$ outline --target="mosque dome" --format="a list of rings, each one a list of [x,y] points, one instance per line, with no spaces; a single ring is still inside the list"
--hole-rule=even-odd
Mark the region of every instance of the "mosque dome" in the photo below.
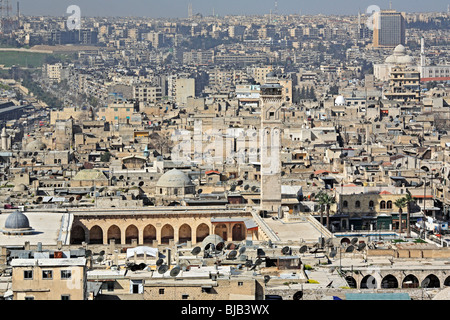
[[[14,192],[23,192],[27,190],[27,187],[23,184],[20,184],[16,185],[13,189]]]
[[[344,97],[341,95],[342,96],[338,96],[335,100],[335,106],[342,106],[346,105],[346,101]]]
[[[5,222],[4,228],[2,231],[6,234],[22,234],[31,233],[33,230],[30,226],[28,218],[21,212],[17,210],[18,211],[16,211],[9,215]]]
[[[414,61],[412,57],[408,55],[407,54],[406,49],[403,45],[399,44],[394,50],[392,55],[387,58],[385,62],[389,64],[410,64],[414,63]]]
[[[46,146],[42,141],[38,140],[34,140],[27,144],[24,150],[27,151],[41,151],[47,148],[46,147]]]
[[[224,242],[223,238],[218,235],[214,234],[211,234],[204,238],[201,244],[202,249],[204,250],[207,245],[212,243],[212,244],[216,245],[221,242]]]
[[[156,185],[157,187],[168,188],[177,188],[190,187],[195,185],[193,183],[187,174],[177,169],[172,169],[161,176]]]

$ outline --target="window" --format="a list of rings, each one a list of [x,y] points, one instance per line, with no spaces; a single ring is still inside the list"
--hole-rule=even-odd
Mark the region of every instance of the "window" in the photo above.
[[[374,208],[374,201],[370,201],[369,204],[369,208]]]
[[[243,286],[243,282],[238,282],[238,286]]]
[[[114,291],[114,281],[111,281],[107,282],[107,291],[112,292]]]
[[[358,208],[360,208],[360,201],[356,201],[355,203],[355,207]]]
[[[70,300],[70,295],[61,295],[61,300],[66,301]]]
[[[343,208],[348,208],[348,201],[344,201],[343,204]]]
[[[72,272],[70,271],[72,270],[62,270],[61,273],[61,279],[71,279]]]
[[[159,294],[162,295],[165,293],[165,291],[164,293],[165,289],[159,289]]]
[[[387,209],[392,209],[392,201],[388,201],[387,204]]]
[[[34,297],[30,296],[28,296],[24,298],[26,299],[24,300],[34,300]]]
[[[31,270],[25,270],[24,273],[24,279],[28,280],[33,279],[33,271]]]
[[[381,201],[380,205],[380,209],[386,209],[386,202],[385,201]]]
[[[51,279],[54,277],[52,276],[53,274],[52,270],[43,270],[42,273],[42,278],[45,279]]]
[[[189,295],[185,294],[183,294],[182,297],[183,300],[185,300],[189,298]]]

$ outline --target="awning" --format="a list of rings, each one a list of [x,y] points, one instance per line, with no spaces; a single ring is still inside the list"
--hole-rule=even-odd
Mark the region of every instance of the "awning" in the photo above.
[[[145,246],[141,246],[139,247],[131,248],[127,249],[127,258],[132,257],[133,257],[135,253],[138,255],[142,255],[145,253],[149,256],[157,257],[158,255],[158,249]]]
[[[255,220],[250,219],[249,220],[245,220],[244,223],[247,229],[247,230],[258,229],[258,225],[253,221]]]

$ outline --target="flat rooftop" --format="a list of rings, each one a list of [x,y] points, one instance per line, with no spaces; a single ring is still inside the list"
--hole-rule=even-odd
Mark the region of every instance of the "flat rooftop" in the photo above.
[[[37,245],[39,241],[44,245],[55,245],[59,239],[61,232],[64,213],[52,212],[34,212],[32,211],[28,212],[22,212],[27,216],[30,225],[35,231],[29,235],[6,235],[0,232],[0,244],[3,246],[22,246],[26,241],[30,242],[30,245]],[[3,212],[0,216],[0,229],[4,229],[5,221],[11,213],[7,213]],[[62,239],[64,244],[64,239]]]

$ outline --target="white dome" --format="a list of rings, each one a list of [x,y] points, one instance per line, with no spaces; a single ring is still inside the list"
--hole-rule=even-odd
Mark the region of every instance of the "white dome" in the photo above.
[[[344,97],[342,96],[338,96],[335,100],[335,106],[342,106],[346,105],[346,101]]]
[[[414,59],[406,53],[406,48],[402,45],[400,44],[394,49],[393,54],[388,57],[385,61],[386,63],[391,64],[400,64],[405,65],[414,63]]]
[[[156,185],[158,187],[174,188],[185,187],[194,186],[194,185],[191,180],[187,174],[179,170],[175,169],[174,169],[167,172],[161,176]]]

